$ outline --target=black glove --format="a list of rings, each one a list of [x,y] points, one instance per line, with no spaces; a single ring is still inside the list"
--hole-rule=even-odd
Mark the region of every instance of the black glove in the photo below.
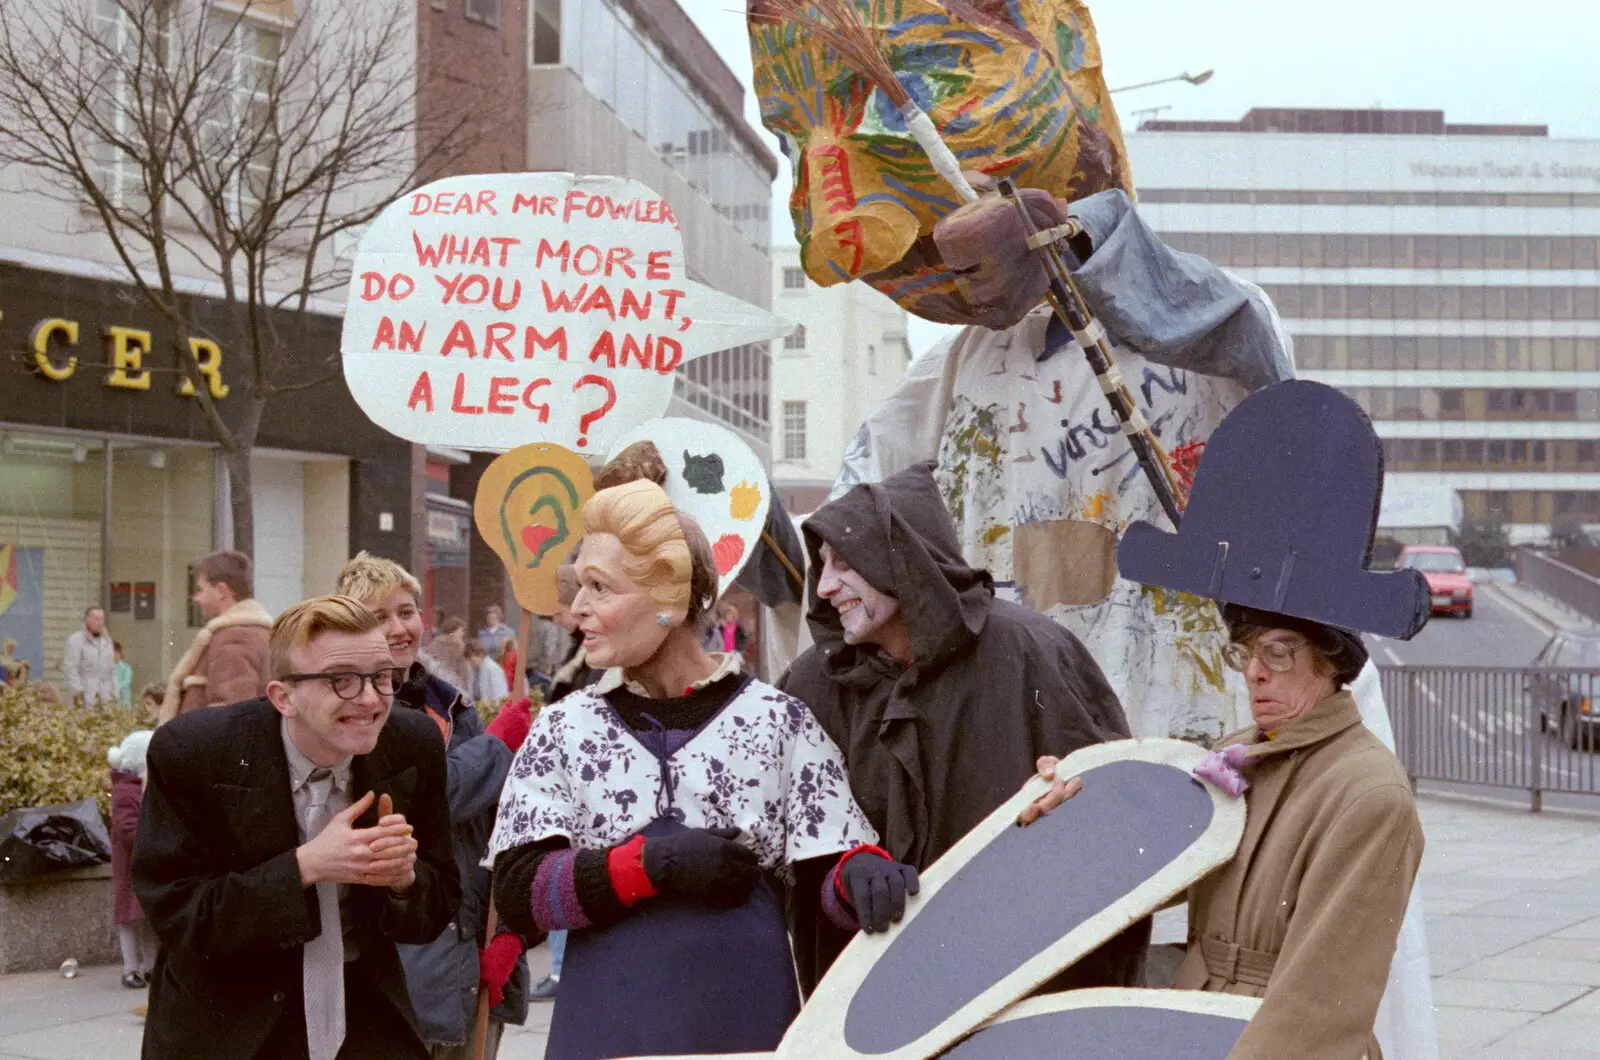
[[[887,930],[891,922],[899,922],[904,916],[907,895],[919,894],[920,882],[915,867],[898,863],[869,852],[865,852],[851,857],[844,864],[840,874],[840,881],[855,911],[857,920],[867,933],[880,933]]]
[[[646,840],[642,853],[642,866],[652,885],[661,893],[671,893],[721,908],[731,908],[742,904],[748,899],[761,875],[757,855],[733,841],[741,832],[736,826],[693,830]]]

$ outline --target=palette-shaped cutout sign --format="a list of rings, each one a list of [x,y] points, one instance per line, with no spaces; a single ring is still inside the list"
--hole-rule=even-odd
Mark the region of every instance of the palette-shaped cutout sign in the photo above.
[[[1094,988],[1042,995],[1021,1001],[940,1056],[944,1060],[1012,1060],[1019,1057],[1063,1056],[1076,1060],[1225,1060],[1261,1004],[1260,999],[1215,993],[1181,990]]]
[[[593,454],[607,451],[617,433],[667,411],[676,368],[710,352],[785,336],[794,326],[753,305],[688,279],[681,231],[662,196],[639,182],[618,177],[547,173],[460,175],[431,183],[391,203],[364,232],[352,271],[342,341],[345,378],[358,404],[378,426],[416,443],[498,451],[541,440]]]
[[[537,443],[513,449],[492,461],[479,480],[474,507],[475,522],[482,538],[489,543],[505,565],[519,606],[534,614],[553,615],[559,608],[556,571],[583,536],[582,506],[594,493],[591,471],[581,456],[551,443]]]
[[[726,592],[758,546],[771,504],[768,476],[755,452],[734,433],[718,426],[686,418],[661,418],[644,424],[615,440],[611,458],[630,444],[646,440],[654,444],[667,465],[668,475],[663,487],[675,506],[695,519],[711,544],[719,575],[719,594]]]
[[[1020,1001],[939,1056],[943,1060],[1015,1060],[1022,1057],[1059,1057],[1076,1060],[1225,1060],[1261,1004],[1259,999],[1218,993],[1152,989],[1090,988],[1036,996]],[[773,1053],[719,1054],[717,1060],[771,1060]],[[666,1060],[662,1058],[634,1057],[629,1060]]]
[[[858,934],[828,972],[786,1035],[776,1054],[782,1060],[816,1057],[919,1060],[939,1053],[1232,857],[1244,830],[1245,805],[1196,779],[1189,771],[1204,758],[1204,750],[1179,740],[1123,740],[1086,748],[1062,760],[1057,775],[1082,777],[1082,791],[1028,829],[1016,826],[1017,813],[1047,789],[1037,777],[958,842],[922,876],[921,898],[909,903],[904,921],[882,934]]]

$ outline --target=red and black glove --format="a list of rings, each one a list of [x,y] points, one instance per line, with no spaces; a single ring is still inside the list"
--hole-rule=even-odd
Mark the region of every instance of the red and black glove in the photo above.
[[[530,699],[525,698],[505,705],[487,728],[487,733],[499,739],[515,754],[529,734],[532,722]]]
[[[523,952],[522,938],[506,931],[495,936],[486,947],[479,950],[480,968],[480,983],[488,989],[491,1006],[498,1006],[503,1000],[505,988]]]

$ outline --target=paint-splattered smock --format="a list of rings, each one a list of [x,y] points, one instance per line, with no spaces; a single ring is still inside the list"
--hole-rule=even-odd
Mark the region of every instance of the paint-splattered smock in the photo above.
[[[1135,735],[1215,739],[1240,725],[1241,688],[1222,662],[1227,637],[1214,604],[1121,579],[1114,563],[1118,535],[1135,519],[1170,527],[1075,340],[1041,307],[1007,332],[968,327],[912,363],[897,390],[873,411],[847,453],[834,496],[860,481],[879,481],[919,461],[936,459],[938,484],[955,519],[967,562],[993,573],[1000,597],[1023,602],[1074,632],[1095,657],[1121,702]],[[1106,192],[1073,205],[1095,242],[1093,255],[1073,275],[1116,346],[1115,359],[1140,408],[1184,476],[1192,474],[1211,431],[1251,390],[1292,376],[1288,338],[1263,292],[1196,257],[1163,246],[1119,192]]]

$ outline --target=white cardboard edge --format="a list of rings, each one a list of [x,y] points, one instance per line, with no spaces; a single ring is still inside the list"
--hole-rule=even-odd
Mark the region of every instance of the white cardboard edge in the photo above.
[[[868,1054],[850,1048],[844,1038],[844,1022],[853,995],[905,925],[910,924],[938,891],[997,835],[1014,825],[1021,810],[1046,790],[1046,784],[1035,776],[1016,794],[959,841],[922,875],[921,899],[909,904],[904,920],[884,934],[858,933],[834,964],[790,1028],[775,1055],[781,1060],[807,1060],[822,1056],[844,1060],[924,1060],[950,1046],[1055,975],[1232,858],[1243,835],[1246,805],[1209,784],[1201,784],[1214,801],[1211,824],[1187,849],[1148,880],[1047,947],[916,1040],[891,1052]],[[1134,760],[1170,765],[1187,773],[1207,755],[1205,749],[1174,739],[1132,739],[1093,745],[1062,759],[1056,776],[1071,777],[1112,762]]]
[[[978,1028],[974,1032],[1013,1021],[1079,1009],[1108,1008],[1148,1008],[1216,1016],[1247,1021],[1253,1018],[1262,1003],[1259,998],[1195,990],[1141,988],[1084,988],[1061,993],[1048,994],[1027,998],[1011,1006],[998,1016]]]

